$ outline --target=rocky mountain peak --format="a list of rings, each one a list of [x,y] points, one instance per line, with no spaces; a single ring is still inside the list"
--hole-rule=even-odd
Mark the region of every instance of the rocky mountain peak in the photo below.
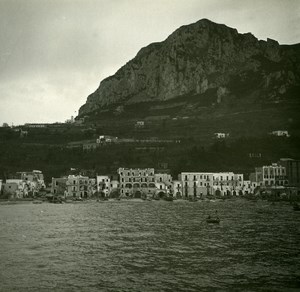
[[[164,41],[151,44],[141,49],[134,58],[118,70],[116,74],[103,80],[97,90],[88,97],[86,104],[80,108],[79,115],[86,115],[109,106],[116,106],[145,102],[165,102],[183,96],[197,96],[200,103],[203,95],[209,93],[211,97],[211,104],[220,103],[228,96],[232,99],[248,98],[250,91],[260,91],[260,100],[265,100],[271,98],[282,98],[278,92],[280,87],[282,92],[287,92],[288,88],[299,85],[299,67],[294,66],[295,60],[299,60],[299,48],[295,46],[280,46],[277,41],[270,39],[266,41],[260,41],[250,33],[241,34],[235,29],[222,24],[218,24],[206,19],[201,19],[195,23],[182,26],[175,31]],[[253,86],[253,88],[245,91],[243,87]]]

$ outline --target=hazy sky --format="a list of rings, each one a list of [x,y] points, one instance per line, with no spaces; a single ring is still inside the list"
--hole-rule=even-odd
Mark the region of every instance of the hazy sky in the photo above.
[[[0,123],[7,122],[15,125],[27,122],[50,122],[63,121],[76,113],[80,106],[85,103],[87,96],[97,89],[101,80],[115,73],[117,69],[134,57],[140,48],[152,42],[162,41],[179,26],[195,22],[203,17],[236,28],[242,33],[251,32],[259,39],[273,38],[284,44],[300,43],[300,0],[158,0],[0,0]]]

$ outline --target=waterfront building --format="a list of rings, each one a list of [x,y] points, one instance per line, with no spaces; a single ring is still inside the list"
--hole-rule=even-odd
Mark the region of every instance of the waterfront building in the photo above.
[[[60,178],[52,178],[51,189],[51,193],[57,195],[59,195],[67,197],[67,177],[64,177]]]
[[[154,168],[137,169],[127,168],[119,168],[118,170],[120,185],[120,195],[128,197],[134,197],[138,198],[144,196],[153,196],[156,190],[155,181]]]
[[[106,197],[108,197],[111,191],[111,181],[110,177],[105,175],[99,176],[97,175],[96,179],[97,185],[97,192],[103,196]]]
[[[287,158],[281,158],[278,163],[280,165],[286,168],[286,175],[288,182],[289,186],[293,186],[300,187],[300,160],[293,159]]]
[[[283,186],[288,184],[288,182],[286,172],[286,168],[283,166],[276,163],[271,164],[273,165],[269,165],[255,168],[255,181],[262,187]]]
[[[172,181],[172,177],[170,174],[164,173],[157,173],[159,174],[154,174],[155,185],[156,189],[156,195],[158,195],[160,197],[172,195],[173,197]]]
[[[29,192],[33,190],[29,184],[31,183],[27,183],[20,179],[7,179],[5,183],[3,183],[3,196],[10,199],[21,198],[28,197]]]
[[[7,182],[3,184],[3,197],[6,198],[10,199],[21,198],[21,193],[20,195],[19,187],[20,187],[18,183],[14,182]]]
[[[213,173],[199,172],[182,172],[179,176],[179,180],[181,181],[182,185],[183,197],[201,197],[205,196],[210,195],[213,193]]]
[[[179,179],[182,183],[183,197],[197,197],[201,198],[204,196],[213,195],[220,196],[239,195],[243,195],[243,174],[235,174],[232,172],[221,172],[217,173],[199,172],[183,172],[179,177]]]
[[[243,186],[242,190],[243,194],[247,195],[248,194],[255,194],[259,185],[258,184],[257,182],[249,180],[244,180]]]
[[[172,188],[173,196],[177,198],[182,198],[182,182],[178,180],[173,180],[172,183]]]
[[[118,180],[116,180],[112,177],[111,176],[110,187],[110,196],[119,197],[120,193],[119,195],[119,190],[120,184]]]
[[[222,172],[218,173],[213,173],[213,193],[217,196],[228,196],[232,195],[236,196],[239,195],[243,195],[243,174],[235,174],[232,172]]]
[[[17,178],[22,180],[25,182],[27,182],[33,192],[37,192],[45,188],[44,176],[43,175],[42,171],[38,170],[34,170],[30,172],[17,172],[16,175]]]
[[[74,175],[69,175],[64,177],[58,178],[52,178],[51,191],[52,194],[60,195],[66,198],[88,198],[92,196],[96,193],[98,189],[97,187],[97,183],[95,178],[89,178],[88,176]]]

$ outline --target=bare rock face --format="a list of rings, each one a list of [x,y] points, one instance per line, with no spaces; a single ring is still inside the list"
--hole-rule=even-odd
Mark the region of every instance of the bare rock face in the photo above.
[[[89,96],[86,103],[80,108],[79,116],[89,114],[98,109],[116,104],[116,106],[149,101],[168,101],[179,96],[192,95],[199,95],[199,99],[210,89],[215,89],[215,102],[220,103],[229,94],[240,98],[238,87],[252,82],[256,90],[260,90],[262,99],[272,98],[279,95],[283,95],[293,86],[300,86],[299,45],[289,46],[281,46],[275,40],[260,41],[250,33],[240,34],[235,29],[203,19],[193,24],[180,27],[164,41],[160,43],[154,43],[140,50],[134,59],[130,61],[116,72],[116,74],[103,80],[97,90]]]

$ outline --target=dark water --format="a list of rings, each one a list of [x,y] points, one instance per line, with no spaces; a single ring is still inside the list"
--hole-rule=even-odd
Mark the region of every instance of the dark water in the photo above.
[[[39,205],[29,204],[0,206],[0,291],[7,291],[225,291],[300,291],[300,212],[294,212],[289,204],[272,205],[267,202],[252,203],[247,201],[205,202],[130,202],[117,201],[113,202],[57,205],[44,203]],[[209,225],[203,222],[208,213],[217,210],[222,220],[220,225]]]

